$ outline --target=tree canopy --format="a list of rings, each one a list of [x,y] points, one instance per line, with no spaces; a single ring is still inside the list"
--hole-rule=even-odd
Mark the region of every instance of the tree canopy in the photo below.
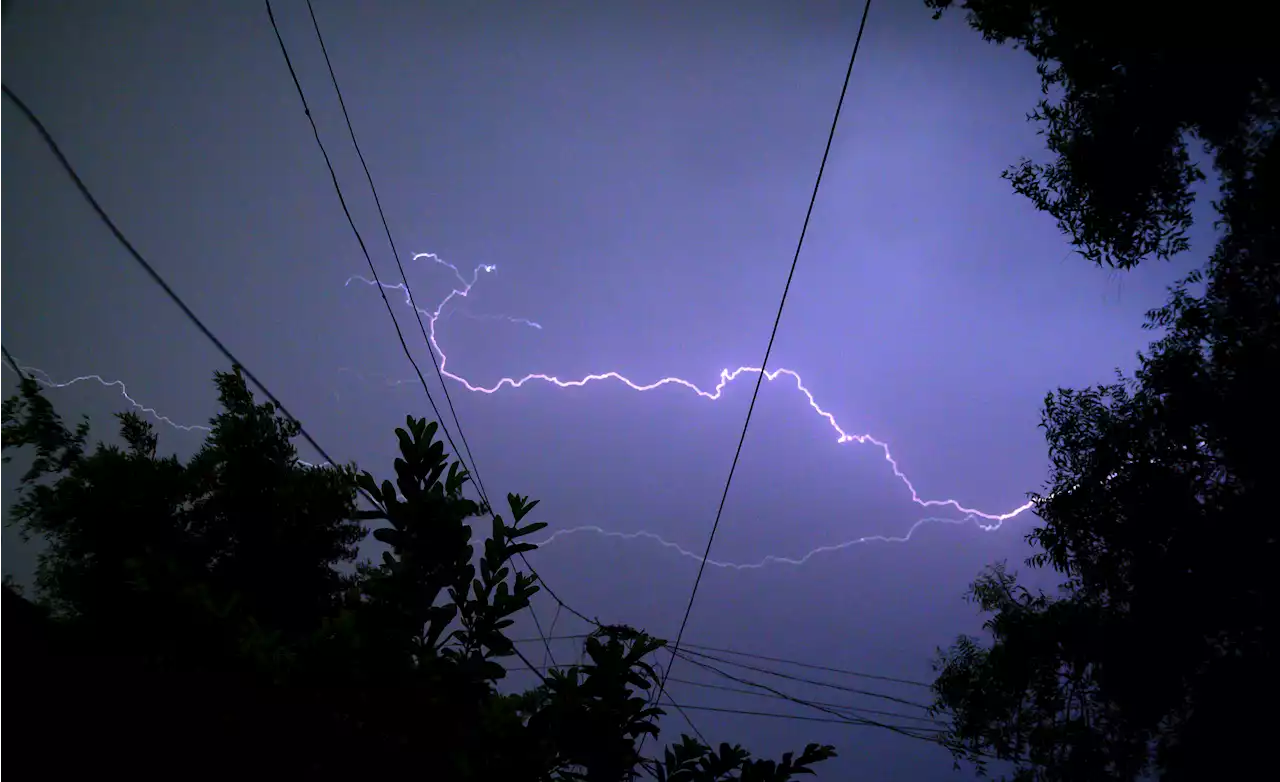
[[[1241,187],[1262,162],[1257,145],[1274,130],[1280,114],[1280,69],[1266,6],[1244,0],[1224,0],[1206,8],[1177,11],[1159,2],[1128,3],[1122,8],[1096,0],[924,0],[937,17],[956,4],[967,11],[968,23],[988,40],[1026,50],[1035,59],[1045,97],[1028,117],[1039,125],[1051,158],[1047,163],[1023,159],[1004,173],[1015,189],[1055,219],[1076,248],[1091,261],[1127,269],[1147,258],[1167,258],[1187,248],[1186,231],[1191,225],[1192,185],[1205,177],[1187,152],[1190,143],[1202,143],[1213,159],[1226,189]]]
[[[777,761],[754,758],[738,745],[714,748],[686,735],[655,759],[640,756],[641,738],[658,736],[657,673],[648,658],[666,643],[629,627],[600,625],[583,643],[584,663],[552,670],[532,691],[501,693],[507,660],[523,658],[505,633],[538,590],[536,575],[519,569],[512,559],[536,548],[526,537],[548,525],[526,519],[538,502],[508,494],[509,521],[462,493],[470,477],[435,438],[438,425],[410,417],[396,432],[395,480],[380,481],[350,465],[313,467],[300,462],[292,442],[300,427],[269,403],[256,404],[239,371],[215,375],[222,408],[203,447],[187,462],[157,455],[158,437],[150,425],[132,412],[118,416],[124,447],[88,444],[88,422],[69,430],[30,377],[4,405],[4,449],[23,448],[33,456],[12,515],[24,534],[45,540],[35,581],[41,616],[6,605],[6,617],[22,617],[18,643],[6,643],[6,674],[15,658],[26,664],[21,687],[34,687],[33,672],[55,689],[33,696],[21,728],[27,753],[44,746],[43,770],[122,768],[147,776],[168,771],[209,777],[255,769],[260,773],[380,774],[409,771],[452,780],[625,780],[644,774],[672,782],[733,779],[783,782],[835,755],[833,747],[812,744]],[[357,549],[369,533],[385,548],[379,561],[360,560]],[[477,551],[471,525],[487,517],[489,533]]]
[[[970,596],[987,615],[987,642],[966,636],[940,655],[935,690],[937,711],[952,715],[949,742],[957,756],[982,764],[993,758],[1014,762],[1015,777],[1029,779],[1135,779],[1151,773],[1170,780],[1228,777],[1262,768],[1277,688],[1275,608],[1278,590],[1268,568],[1278,552],[1268,489],[1280,471],[1275,446],[1280,429],[1272,378],[1280,360],[1280,209],[1274,57],[1257,40],[1263,25],[1243,26],[1247,10],[1230,2],[1199,13],[1103,13],[1090,2],[965,2],[971,24],[991,40],[1020,44],[1037,58],[1044,83],[1064,96],[1057,105],[1047,100],[1033,118],[1046,123],[1050,164],[1023,163],[1008,174],[1016,187],[1057,219],[1087,259],[1123,267],[1180,250],[1190,219],[1187,186],[1197,176],[1185,158],[1187,133],[1205,143],[1221,175],[1219,242],[1208,262],[1171,289],[1168,304],[1147,314],[1147,327],[1159,333],[1130,377],[1084,390],[1061,389],[1046,398],[1042,422],[1052,459],[1049,485],[1032,499],[1041,523],[1027,537],[1037,549],[1027,565],[1057,571],[1064,581],[1053,595],[1027,589],[1001,564],[985,572],[972,587]],[[952,3],[928,0],[938,10]]]

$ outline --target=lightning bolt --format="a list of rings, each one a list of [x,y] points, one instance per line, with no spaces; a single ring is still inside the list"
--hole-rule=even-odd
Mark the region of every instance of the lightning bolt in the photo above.
[[[542,331],[542,326],[538,323],[528,319],[501,314],[476,314],[459,305],[439,315],[439,320],[447,320],[455,314],[474,320],[485,321],[503,320],[514,324],[527,326]]]
[[[770,556],[756,563],[738,564],[708,560],[707,564],[725,568],[750,569],[773,563],[800,565],[816,554],[844,549],[850,546],[873,541],[906,543],[919,527],[926,523],[973,524],[985,531],[994,531],[1007,521],[1033,508],[1031,501],[1003,513],[993,513],[966,506],[956,499],[925,499],[894,457],[887,442],[868,434],[851,433],[842,427],[832,413],[820,406],[798,372],[786,368],[764,371],[759,367],[742,366],[721,371],[716,385],[707,390],[684,378],[664,377],[648,383],[637,383],[614,370],[567,380],[549,374],[531,373],[518,378],[503,377],[489,386],[478,385],[448,370],[448,356],[437,340],[436,327],[442,313],[451,302],[468,297],[481,275],[495,272],[497,267],[491,264],[477,266],[469,279],[454,265],[431,253],[415,253],[414,261],[427,260],[451,270],[460,287],[453,288],[433,310],[416,309],[426,319],[429,347],[436,353],[441,374],[471,392],[491,395],[505,387],[517,389],[535,380],[562,388],[582,387],[590,383],[610,380],[618,382],[638,392],[652,391],[665,386],[681,387],[711,401],[719,400],[727,386],[740,377],[761,374],[771,383],[781,380],[794,386],[814,413],[827,422],[840,444],[851,443],[868,444],[880,450],[894,475],[907,489],[914,504],[927,509],[950,508],[964,515],[960,519],[931,517],[916,521],[904,536],[868,536],[813,550],[798,559]],[[564,535],[586,532],[625,539],[648,539],[700,561],[701,557],[651,532],[618,533],[591,525],[558,531],[543,542],[548,543]],[[415,307],[406,284],[379,283],[354,274],[344,284],[349,287],[356,282],[402,292],[407,306]],[[494,316],[518,323],[527,321],[507,316]],[[390,386],[404,381],[387,381]]]
[[[478,320],[501,320],[542,330],[542,326],[532,320],[506,315],[473,315],[455,302],[467,298],[482,274],[493,273],[498,268],[490,263],[475,267],[469,279],[454,265],[431,253],[415,253],[414,261],[425,259],[451,270],[460,287],[453,288],[433,310],[416,309],[426,319],[429,347],[436,353],[441,374],[472,392],[491,395],[506,387],[516,389],[537,380],[561,388],[582,387],[590,383],[613,380],[641,393],[668,386],[680,387],[710,401],[720,400],[726,387],[739,377],[762,374],[762,368],[746,366],[721,370],[717,384],[708,390],[682,377],[665,377],[644,384],[636,383],[615,370],[567,380],[543,373],[531,373],[518,378],[503,377],[490,386],[477,385],[447,369],[448,357],[438,342],[435,326],[455,313]],[[987,533],[999,529],[1003,523],[1033,508],[1031,501],[1000,514],[967,507],[955,499],[924,499],[892,454],[888,443],[868,434],[855,434],[844,429],[833,414],[820,406],[796,370],[781,368],[763,372],[764,378],[772,383],[781,379],[795,387],[813,412],[828,423],[838,443],[870,444],[881,451],[893,474],[908,490],[912,502],[923,508],[950,508],[962,514],[961,519],[931,516],[917,520],[902,536],[875,535],[858,537],[836,544],[819,546],[798,557],[769,555],[756,562],[738,563],[708,559],[706,564],[719,568],[739,570],[759,569],[771,564],[801,566],[817,555],[835,552],[870,542],[907,543],[924,524],[974,525]],[[118,391],[132,407],[177,430],[210,432],[210,426],[181,424],[132,398],[124,382],[90,374],[59,382],[37,367],[22,366],[36,381],[49,388],[65,388],[88,380]],[[556,531],[538,545],[547,545],[564,536],[587,532],[624,540],[646,539],[700,563],[702,556],[649,531],[616,532],[592,524]],[[406,306],[414,306],[406,284],[379,283],[355,274],[346,281],[346,286],[358,282],[404,293]],[[413,381],[384,380],[385,385],[396,386]],[[363,378],[356,370],[340,368]]]
[[[209,426],[195,424],[187,425],[178,423],[167,416],[161,414],[153,408],[143,405],[131,396],[124,382],[119,380],[108,380],[97,374],[82,375],[63,382],[56,381],[45,371],[37,367],[19,365],[21,369],[43,386],[54,389],[63,389],[84,382],[93,381],[107,388],[117,388],[126,401],[135,409],[177,430],[188,432],[198,431],[207,433],[212,431]],[[3,364],[8,369],[8,363]]]
[[[771,564],[801,566],[817,555],[837,552],[855,546],[873,542],[890,543],[908,543],[918,528],[929,523],[954,525],[958,526],[972,523],[985,531],[993,531],[998,525],[982,525],[972,515],[962,518],[930,517],[919,519],[901,536],[870,535],[851,539],[835,544],[819,546],[810,550],[798,558],[774,555],[768,555],[755,562],[737,563],[706,558],[706,564],[717,568],[742,571],[761,569]],[[627,533],[608,530],[595,525],[584,525],[556,531],[544,540],[535,542],[540,548],[566,535],[588,532],[601,536],[625,540],[646,539],[700,563],[705,557],[647,530]]]

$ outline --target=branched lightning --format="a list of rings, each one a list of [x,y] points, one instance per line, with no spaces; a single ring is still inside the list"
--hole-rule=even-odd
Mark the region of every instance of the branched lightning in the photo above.
[[[958,525],[973,524],[986,531],[993,531],[999,525],[983,525],[973,515],[962,518],[930,517],[919,519],[901,536],[870,535],[851,539],[835,544],[825,545],[814,548],[799,557],[768,555],[755,562],[737,563],[707,558],[705,564],[717,568],[735,570],[750,570],[761,569],[770,564],[800,566],[805,564],[816,555],[836,552],[859,545],[872,542],[891,543],[905,543],[909,541],[917,529],[928,523]],[[583,525],[566,529],[558,530],[545,539],[535,543],[541,547],[567,535],[589,532],[605,537],[627,540],[647,539],[682,556],[698,562],[703,560],[703,556],[647,530],[627,533],[608,530],[595,525]]]
[[[741,376],[761,373],[761,368],[745,366],[722,370],[715,386],[707,390],[688,380],[678,377],[664,377],[646,384],[637,383],[616,371],[585,375],[579,379],[564,380],[549,374],[531,373],[518,378],[503,377],[490,386],[478,385],[447,369],[448,357],[437,341],[436,326],[447,306],[455,300],[468,297],[481,274],[496,272],[496,266],[487,263],[476,267],[469,279],[454,265],[431,253],[416,253],[413,260],[426,259],[451,270],[460,286],[452,289],[433,310],[417,309],[426,320],[430,347],[437,355],[441,374],[474,393],[493,394],[505,387],[517,389],[532,381],[540,381],[561,388],[581,387],[593,382],[613,380],[641,393],[667,386],[680,386],[710,401],[720,400],[726,386]],[[924,499],[891,453],[888,443],[867,434],[850,433],[841,426],[833,414],[820,406],[797,372],[784,368],[764,372],[764,378],[771,382],[785,377],[802,394],[809,407],[831,427],[840,444],[853,442],[872,445],[880,450],[893,473],[909,491],[912,502],[924,508],[950,508],[964,515],[960,519],[931,517],[917,521],[904,536],[867,536],[832,546],[820,547],[797,559],[769,556],[757,563],[738,565],[710,560],[706,564],[737,569],[757,568],[769,563],[802,564],[815,554],[844,548],[866,542],[907,542],[918,527],[926,523],[973,524],[986,532],[998,529],[1002,523],[1029,510],[1033,505],[1030,501],[1004,513],[992,513],[965,506],[955,499]],[[583,526],[557,532],[543,542],[548,543],[563,535],[588,531],[607,536],[628,539],[647,538],[697,560],[701,557],[649,532],[623,533],[607,531],[595,526]],[[406,305],[413,306],[405,284],[380,283],[385,290],[398,290],[404,294]],[[346,286],[358,281],[371,287],[380,284],[358,275],[347,279]],[[528,321],[503,315],[494,317],[542,328]]]
[[[542,326],[534,321],[504,314],[476,315],[461,308],[456,301],[467,298],[482,273],[495,273],[495,266],[487,263],[476,267],[469,279],[454,265],[431,253],[416,253],[413,260],[427,259],[452,271],[459,284],[433,310],[417,309],[426,320],[429,346],[437,355],[441,374],[472,392],[491,395],[505,387],[516,389],[536,380],[561,388],[581,387],[593,382],[613,380],[641,393],[667,386],[682,387],[709,401],[720,400],[727,385],[742,376],[761,373],[761,368],[744,366],[721,370],[717,384],[709,390],[681,377],[663,377],[646,384],[636,383],[615,370],[566,380],[548,374],[531,373],[518,378],[504,376],[489,386],[478,385],[447,369],[448,356],[437,342],[436,323],[455,314],[480,320],[500,320],[541,330]],[[772,382],[785,378],[803,397],[812,411],[829,424],[839,444],[850,443],[869,444],[880,450],[895,477],[907,488],[912,502],[923,508],[949,508],[963,515],[958,518],[932,516],[919,519],[901,536],[869,535],[815,548],[798,557],[769,555],[755,562],[739,563],[707,559],[708,566],[737,570],[759,569],[771,564],[801,566],[818,554],[835,552],[869,542],[906,543],[924,524],[972,525],[989,532],[1032,508],[1031,501],[1004,513],[992,513],[964,506],[957,499],[924,499],[891,453],[889,444],[870,435],[846,432],[832,413],[821,407],[798,373],[785,367],[764,372],[765,379]],[[58,382],[38,367],[22,366],[36,381],[49,388],[65,388],[88,380],[118,391],[132,407],[175,429],[190,432],[210,432],[210,426],[180,423],[133,399],[123,381],[106,379],[93,373]],[[589,524],[555,531],[538,545],[547,545],[562,537],[586,532],[624,540],[646,539],[698,562],[703,557],[651,531],[617,532]],[[406,284],[381,283],[383,288],[403,292],[406,305],[412,306]],[[346,285],[358,282],[371,286],[379,284],[356,274],[347,280]],[[393,386],[411,382],[383,378],[386,384]],[[363,377],[360,372],[345,367],[341,369]]]

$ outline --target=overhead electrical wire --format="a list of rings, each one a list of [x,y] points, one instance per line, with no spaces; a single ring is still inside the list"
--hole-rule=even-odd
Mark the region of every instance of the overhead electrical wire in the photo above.
[[[491,515],[495,512],[483,483],[428,337],[395,244],[371,174],[358,143],[349,114],[310,1],[308,7],[315,32],[354,147],[366,176],[408,298],[426,343],[427,351],[437,374],[464,449],[458,448],[428,387],[423,373],[408,346],[366,245],[347,204],[330,158],[319,133],[318,128],[275,18],[270,0],[264,0],[268,16],[287,67],[324,160],[343,211],[357,240],[394,327],[402,349],[416,373],[442,431],[457,458],[474,478],[481,501]],[[540,622],[531,604],[530,614],[539,633],[543,635]],[[535,577],[546,586],[521,552],[520,557]],[[548,592],[557,602],[561,602],[548,587]],[[464,451],[468,460],[462,459]]]
[[[889,711],[865,708],[842,703],[837,703],[814,700],[810,700],[811,703],[853,713],[861,713],[892,717],[925,723],[933,726],[944,725],[942,721],[929,718]],[[768,692],[716,684],[673,677],[669,677],[669,683],[678,683],[701,688],[730,692],[758,697],[773,699],[786,699]]]
[[[919,687],[927,689],[931,688],[930,684],[914,680],[862,672],[840,668],[802,662],[775,657],[718,647],[686,643],[684,648],[734,655],[754,659],[787,664],[809,669],[822,671],[855,677]]]
[[[697,710],[794,720],[849,725],[859,725],[845,719],[830,717],[819,717],[772,712],[767,712],[719,707],[686,704],[683,708],[689,710]],[[900,726],[903,731],[917,730],[926,733],[944,732],[940,728],[936,728]],[[917,735],[911,737],[933,741],[927,737]]]
[[[822,705],[816,702],[790,695],[770,686],[733,675],[716,667],[689,657],[685,656],[684,652],[679,652],[677,656],[697,666],[708,669],[728,679],[773,693],[783,699],[826,713],[850,724],[882,728],[897,733],[915,738],[921,737],[899,726],[892,725],[867,718],[851,716],[837,710]]]
[[[921,681],[895,677],[805,662],[792,659],[765,655],[720,647],[684,642],[682,648],[729,654],[743,657],[773,662],[860,678],[896,683],[929,689],[932,685]],[[550,634],[546,637],[550,641],[586,639],[587,633],[559,635]],[[517,643],[541,642],[542,638],[521,638],[513,641]]]
[[[413,296],[411,288],[369,168],[357,140],[353,125],[313,8],[311,0],[307,0],[307,6],[316,36],[355,151],[365,174],[393,256],[400,274],[409,303],[419,326],[430,358],[445,395],[446,402],[457,430],[477,485],[477,489],[486,505],[490,505],[487,493],[484,488],[477,464],[462,427],[443,375],[430,343],[420,311]]]
[[[265,0],[266,10],[282,55],[300,99],[317,144],[321,152],[340,204],[365,258],[371,274],[374,278],[394,327],[403,351],[415,370],[442,431],[458,459],[462,462],[462,452],[455,443],[432,396],[421,371],[408,346],[383,287],[368,249],[349,209],[331,160],[319,133],[317,125],[274,16],[270,0]]]
[[[828,707],[844,712],[892,717],[923,723],[930,726],[945,726],[945,722],[931,718],[856,706],[845,703],[838,703],[809,699],[805,699],[806,703]],[[668,677],[668,683],[677,683],[701,688],[771,699],[790,700],[787,696],[779,695],[764,690],[735,687],[676,677]],[[563,663],[538,666],[537,670],[566,669],[580,667],[573,664]]]
[[[705,736],[687,713],[685,709],[696,708],[696,707],[683,706],[675,701],[669,693],[664,693],[664,696],[669,704],[673,706],[690,727],[701,742],[708,747],[712,746]],[[639,752],[639,747],[636,751]]]
[[[707,664],[694,659],[688,655],[701,657],[771,675],[819,686],[827,687],[870,696],[884,698],[898,702],[922,708],[929,708],[923,705],[879,693],[874,693],[833,684],[834,683],[815,681],[793,676],[770,670],[718,658],[711,655],[701,654],[694,652],[688,652],[688,648],[701,648],[760,659],[793,664],[823,670],[857,676],[862,676],[909,684],[921,685],[924,683],[878,676],[822,666],[818,666],[779,658],[775,658],[732,650],[688,644],[685,650],[679,649],[684,630],[687,625],[692,606],[705,566],[705,556],[703,565],[699,570],[681,625],[675,645],[670,650],[673,656],[678,656],[695,665],[709,669],[729,679],[764,690],[772,697],[791,701],[801,705],[818,708],[821,710],[831,712],[836,719],[817,718],[761,712],[754,712],[743,710],[724,709],[716,707],[694,706],[681,706],[673,700],[669,694],[665,692],[665,684],[668,680],[701,686],[717,687],[709,684],[676,679],[671,680],[669,676],[670,666],[664,672],[663,680],[659,685],[659,697],[665,697],[676,709],[680,710],[685,719],[704,742],[706,741],[683,709],[689,709],[726,712],[795,719],[836,722],[848,724],[865,724],[888,728],[902,732],[902,730],[870,720],[864,720],[850,719],[844,715],[827,708],[822,702],[809,701],[788,695],[766,685],[736,677]],[[239,360],[225,345],[194,313],[141,254],[122,232],[97,201],[56,143],[41,121],[30,109],[8,86],[4,85],[3,89],[5,96],[9,98],[31,122],[73,181],[82,195],[89,203],[94,210],[107,226],[115,237],[126,249],[138,264],[146,271],[149,276],[169,297],[201,332],[223,355],[233,365],[240,368],[248,379],[255,384],[270,401],[287,417],[299,425],[301,436],[330,464],[337,464],[332,458],[306,430],[300,421],[287,408],[254,373]],[[857,36],[842,90],[840,100],[837,106],[835,118],[833,121],[822,163],[819,169],[818,180],[815,185],[797,249],[793,259],[791,267],[770,338],[769,343],[766,349],[764,366],[767,362],[777,331],[783,309],[785,305],[786,296],[793,278],[804,236],[811,216],[822,174],[830,149],[836,125],[847,88],[851,72],[865,25],[870,4],[869,0],[864,7],[862,19]],[[304,104],[304,109],[311,123],[317,141],[323,153],[341,203],[353,230],[369,264],[371,272],[377,281],[377,274],[367,249],[354,223],[353,219],[342,195],[341,190],[331,163],[319,137],[318,129],[306,105],[306,100],[285,48],[273,15],[271,11],[269,0],[267,0],[267,10],[283,54],[300,97]],[[723,509],[741,451],[749,425],[751,414],[761,385],[758,379],[752,400],[734,458],[713,526],[708,542],[706,551],[708,555],[723,512]],[[440,413],[426,386],[425,379],[413,358],[389,304],[384,292],[383,298],[396,329],[401,345],[417,372],[430,401],[434,412],[440,419]],[[557,612],[562,608],[568,610],[576,616],[593,625],[599,626],[598,620],[590,619],[564,602],[538,577],[543,586],[558,604]],[[470,452],[469,445],[465,443],[465,437],[462,433],[461,426],[450,399],[451,413],[458,428],[460,439],[464,440],[465,451],[474,466],[474,458]],[[394,245],[380,202],[377,209],[383,218],[383,224],[394,252]],[[525,665],[538,676],[543,676],[517,649],[517,654]],[[4,357],[21,375],[25,375],[5,348]],[[481,492],[483,500],[488,504],[487,496],[480,485],[479,471],[472,470],[477,479],[477,489]],[[442,425],[441,427],[454,450],[457,454],[459,450],[446,429]],[[334,82],[335,89],[337,89],[337,83],[326,51],[325,54],[326,62],[329,66],[331,78]],[[343,104],[344,117],[347,117],[348,128],[352,136],[353,144],[355,144],[355,136],[350,124],[350,120],[347,116],[345,104]],[[371,190],[373,186],[372,179],[368,169],[364,162],[362,154],[361,161],[364,166],[366,175],[369,179]],[[425,327],[422,323],[420,315],[414,306],[415,314],[419,315],[418,321],[425,337]],[[887,712],[883,714],[904,718],[913,719],[908,715],[904,715]],[[397,253],[396,258],[403,279],[404,273]],[[312,15],[313,24],[315,24],[314,12],[307,2]],[[840,706],[840,708],[854,710],[858,707]],[[439,374],[439,366],[434,360],[434,355],[431,356]],[[746,693],[753,692],[747,690],[733,690],[733,691]],[[368,497],[375,505],[380,504],[375,502],[372,497]],[[318,23],[316,27],[317,35],[319,35]],[[444,387],[443,379],[441,375],[442,387]],[[551,640],[550,637],[539,640]],[[342,103],[341,94],[338,100]],[[377,202],[376,190],[374,196]],[[448,397],[447,387],[445,396]],[[409,287],[406,280],[406,289]],[[874,711],[862,709],[862,711]],[[323,40],[321,44],[323,51]],[[560,636],[566,638],[571,636]],[[357,153],[360,153],[357,146]],[[461,453],[458,458],[461,459]]]
[[[707,660],[788,680],[889,701],[927,711],[931,709],[929,705],[887,694],[797,676],[719,657],[685,649],[678,652],[682,658],[691,661],[695,658]],[[711,667],[704,664],[695,662],[706,667]]]
[[[81,178],[43,123],[26,104],[6,85],[2,85],[3,92],[32,124],[72,180],[78,190],[118,241],[155,284],[159,286],[197,328],[233,366],[238,368],[271,402],[281,413],[298,426],[300,435],[325,461],[334,466],[339,465],[308,432],[302,423],[258,377],[241,361],[230,350],[203,322],[142,255],[106,212]],[[381,508],[381,503],[361,489],[367,499],[376,507]],[[21,375],[25,375],[6,351],[6,357]]]
[[[868,16],[871,0],[866,0],[850,58],[809,203],[769,338],[743,426],[714,520],[683,617],[673,645],[668,649],[674,658],[679,650],[722,516],[729,492],[765,373],[797,266],[807,229],[811,219],[826,163],[829,156],[841,111]],[[665,690],[665,673],[658,690],[659,695]],[[666,668],[668,675],[672,666]]]

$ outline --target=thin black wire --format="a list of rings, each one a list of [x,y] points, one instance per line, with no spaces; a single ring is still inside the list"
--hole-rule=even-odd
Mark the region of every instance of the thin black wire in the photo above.
[[[685,649],[678,652],[683,659],[690,659],[687,655],[728,665],[788,680],[885,700],[928,711],[930,706],[907,699],[881,693],[806,678],[722,658],[700,652]]]
[[[28,379],[28,375],[15,360],[6,347],[0,344],[0,349],[3,353],[3,357],[22,380]]]
[[[673,706],[690,727],[701,742],[708,747],[712,746],[697,726],[692,720],[685,710],[687,708],[697,708],[695,707],[682,706],[673,699],[669,692],[664,694],[669,704]],[[636,748],[638,753],[640,748]]]
[[[365,174],[390,247],[405,288],[406,294],[419,326],[432,363],[442,387],[448,407],[474,475],[478,491],[486,505],[491,505],[480,476],[478,465],[471,450],[450,395],[440,366],[436,358],[421,315],[415,300],[397,248],[394,241],[370,171],[357,140],[352,123],[311,2],[307,0],[307,6],[320,47],[354,148]]]
[[[803,721],[866,726],[843,719],[823,717],[817,717],[771,712],[767,712],[719,707],[692,705],[685,705],[684,709],[767,717]],[[935,728],[901,726],[903,731],[917,730],[926,733],[941,733],[943,729]],[[906,733],[912,737],[932,742],[935,740],[925,736]]]
[[[239,368],[250,381],[291,421],[298,425],[300,435],[327,463],[339,465],[279,399],[204,323],[141,254],[107,213],[89,189],[44,124],[19,96],[6,85],[2,85],[3,93],[28,119],[72,180],[78,190],[117,240],[143,269],[154,283],[159,286],[183,313],[232,365]],[[376,271],[344,200],[333,169],[316,128],[272,13],[269,0],[267,10],[278,41],[325,159],[343,208],[376,279]],[[521,557],[532,574],[559,605],[590,624],[599,626],[599,622],[589,618],[560,599],[521,553]],[[379,283],[379,289],[394,324],[402,346],[417,370],[386,296]],[[383,504],[362,488],[358,489],[373,507],[386,511]],[[428,390],[427,395],[438,420],[442,418]],[[441,422],[441,426],[456,454],[458,450]],[[419,369],[418,374],[426,391],[425,381]],[[20,370],[9,356],[14,368]]]
[[[347,108],[313,8],[312,3],[308,0],[307,5],[313,25],[352,143],[365,174],[378,212],[405,289],[406,295],[425,342],[430,360],[440,382],[450,412],[467,458],[463,465],[470,463],[469,472],[473,475],[480,497],[491,516],[495,511],[482,481],[477,462],[470,447],[449,391],[448,386],[428,335],[397,249],[383,208],[367,163],[359,146],[352,122]],[[417,364],[411,356],[394,315],[391,315],[405,352],[415,369],[436,415],[441,421],[441,427],[458,457],[462,462],[461,453],[445,428],[439,411],[426,386],[425,380]],[[539,581],[561,608],[564,604],[549,587],[528,561],[523,552],[519,552],[519,556],[532,575]],[[390,305],[370,259],[369,266],[390,313]],[[540,621],[531,604],[529,610],[539,634],[543,635]],[[272,23],[286,60],[289,59],[278,29],[272,16]],[[305,106],[306,101],[291,64],[290,71]],[[315,131],[315,124],[308,109],[307,114]],[[549,644],[544,641],[547,653],[551,653]],[[271,14],[270,4],[267,0],[268,13]],[[319,144],[320,138],[317,130],[316,135]],[[363,251],[364,244],[361,238],[360,243]],[[347,217],[351,222],[351,216],[348,211]],[[334,177],[335,187],[337,187],[336,175]],[[326,153],[325,160],[330,162]],[[345,201],[342,206],[346,211]],[[368,260],[368,253],[366,249],[365,254]],[[333,174],[332,165],[329,172]],[[356,226],[352,223],[353,231]],[[321,143],[322,153],[324,149]]]
[[[863,13],[853,48],[806,214],[772,329],[744,423],[708,540],[674,644],[669,649],[674,658],[679,649],[706,566],[744,443],[751,418],[759,393],[790,288],[815,204],[825,166],[830,152],[839,118],[866,23],[871,0],[866,0]],[[659,695],[665,690],[665,675],[659,687]]]
[[[720,647],[684,642],[681,646],[686,649],[693,649],[731,654],[744,657],[779,663],[855,677],[897,683],[931,689],[932,685],[919,681],[862,672],[848,669],[826,666],[789,659],[758,654]],[[565,640],[586,638],[586,633],[559,636],[549,635],[548,640]],[[514,640],[518,643],[541,642],[542,638],[524,638]]]
[[[865,708],[846,704],[811,700],[812,703],[833,708],[852,713],[861,713],[900,718],[936,726],[945,725],[942,721],[926,717],[904,714],[897,712]],[[683,679],[671,676],[668,681],[703,688],[773,699],[780,699],[771,693],[749,689]]]
[[[512,650],[528,669],[536,675],[544,684],[547,683],[545,675],[526,658],[518,649],[513,646]]]
[[[924,723],[931,726],[945,726],[945,722],[930,718],[888,711],[855,706],[847,704],[805,699],[809,703],[855,714],[872,714],[881,716],[894,717]],[[772,699],[790,700],[789,698],[766,691],[748,689],[674,677],[669,677],[668,682],[688,685],[702,688]],[[558,668],[565,669],[576,667],[572,664],[544,664],[535,670],[545,671]]]
[[[693,664],[710,670],[724,677],[734,681],[771,692],[786,700],[829,714],[851,724],[878,727],[915,738],[921,737],[897,726],[862,717],[854,717],[811,701],[793,696],[769,686],[730,674],[718,668],[686,656],[682,651],[677,656]]]
[[[563,607],[558,603],[550,626],[546,634],[542,634],[540,626],[538,630],[546,651],[544,658],[543,664],[545,667],[548,663],[555,664],[555,659],[552,654],[549,640],[554,633],[556,625],[561,614]],[[535,625],[536,623],[536,614],[535,616]]]
[[[428,388],[424,377],[407,344],[371,258],[370,254],[349,210],[334,168],[320,136],[317,125],[308,104],[272,11],[270,0],[265,0],[266,9],[282,54],[302,103],[306,115],[331,177],[332,182],[345,215],[354,233],[392,321],[402,349],[417,374],[441,429],[458,459],[462,460],[461,453],[444,423],[444,420]]]
[[[694,707],[685,707],[674,700],[670,693],[664,693],[667,702],[676,709],[700,740],[707,746],[712,745],[685,711],[685,709]],[[558,668],[575,668],[580,667],[572,664],[554,664],[534,667],[521,655],[521,660],[525,662],[527,668],[545,681],[547,681],[540,671]]]
[[[809,669],[835,673],[854,677],[907,685],[929,689],[933,686],[924,682],[833,667],[807,663],[780,658],[717,647],[695,644],[685,644],[685,648],[731,654],[749,658],[792,665]]]
[[[302,424],[252,371],[248,369],[196,315],[140,253],[105,211],[66,157],[43,123],[34,113],[7,85],[2,85],[3,92],[29,120],[73,181],[78,190],[115,237],[154,282],[160,287],[185,315],[234,367],[238,367],[250,381],[255,384],[276,408],[299,427],[299,432],[311,447],[333,466],[338,465],[308,432]],[[360,490],[376,508],[383,508],[381,504],[361,488]]]

